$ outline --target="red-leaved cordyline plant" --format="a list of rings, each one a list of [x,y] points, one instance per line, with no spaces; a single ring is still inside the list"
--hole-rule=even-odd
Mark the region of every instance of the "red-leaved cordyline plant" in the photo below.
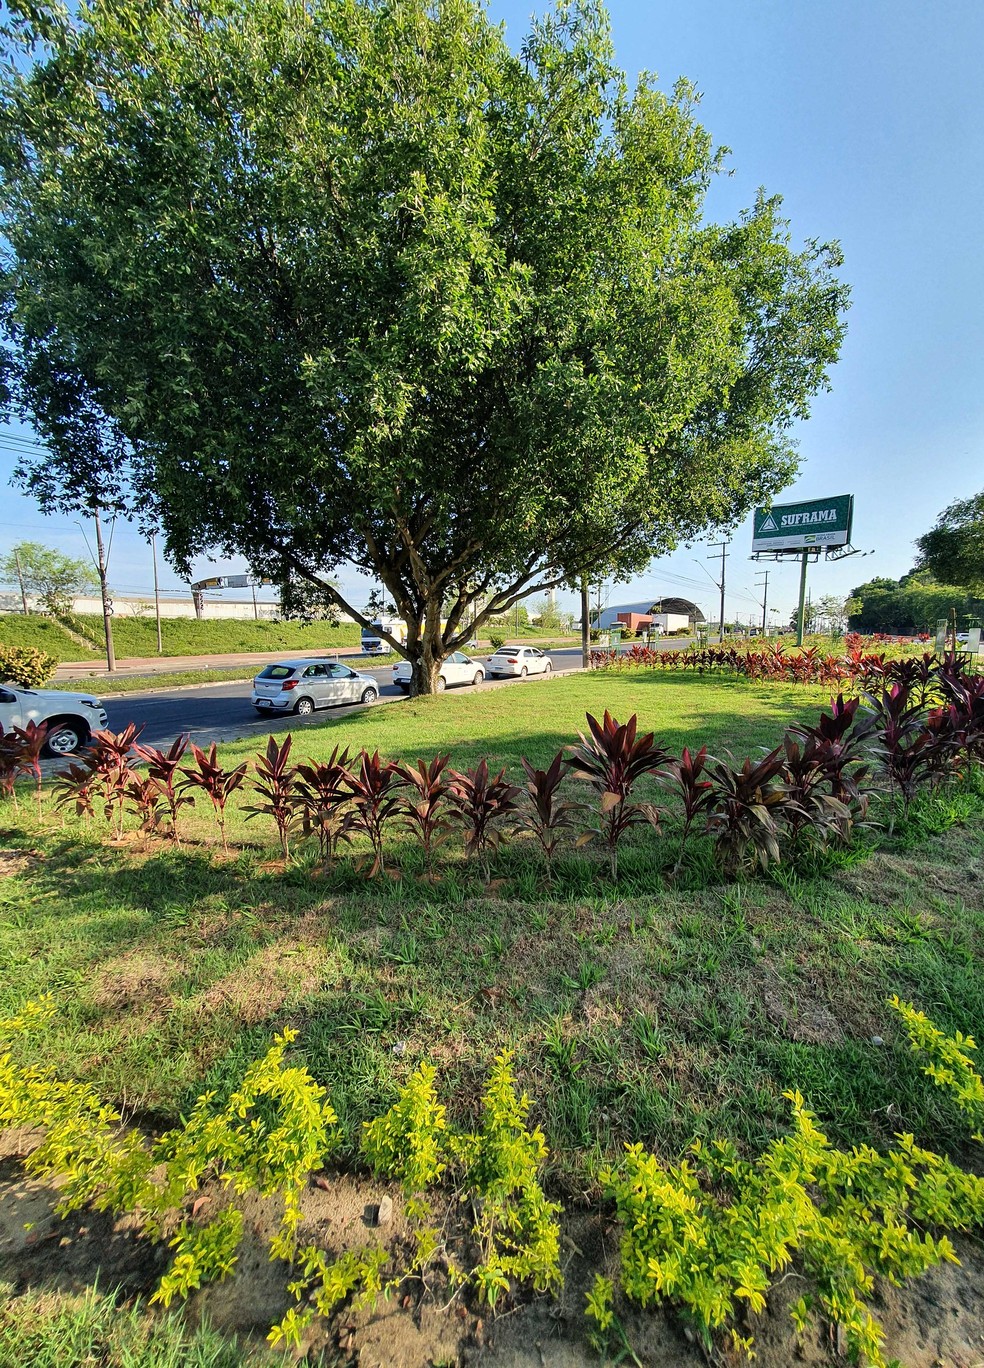
[[[656,780],[664,787],[680,796],[684,811],[684,824],[677,861],[672,872],[673,877],[677,876],[682,866],[687,839],[696,818],[707,812],[713,800],[713,784],[703,775],[708,760],[707,747],[703,746],[700,750],[693,754],[685,747],[679,760],[671,758],[656,775]]]
[[[399,801],[399,815],[402,825],[419,838],[424,854],[428,874],[432,873],[432,860],[435,849],[447,838],[452,826],[447,806],[448,786],[442,776],[450,758],[448,754],[437,755],[429,764],[419,757],[414,765],[399,766],[400,777],[411,792]]]
[[[579,732],[581,745],[572,747],[572,772],[575,777],[589,783],[600,796],[600,826],[578,838],[578,846],[598,836],[607,849],[612,877],[616,879],[618,845],[627,830],[636,825],[647,824],[658,830],[661,813],[653,804],[628,801],[639,778],[665,765],[670,758],[669,753],[654,743],[654,733],[637,736],[637,718],[635,714],[624,724],[619,724],[606,709],[601,724],[590,714],[586,715],[591,739]]]
[[[198,788],[209,796],[219,823],[224,853],[228,853],[225,822],[225,809],[230,795],[242,785],[248,771],[248,762],[245,761],[233,770],[227,771],[217,761],[217,745],[212,743],[207,753],[192,742],[191,749],[196,768],[184,767],[180,771],[184,777],[178,786],[183,790],[187,788]]]
[[[46,723],[36,724],[33,720],[29,720],[24,728],[16,727],[11,729],[17,747],[16,760],[16,770],[18,774],[33,775],[35,782],[35,791],[39,823],[42,818],[42,774],[40,761],[48,731]]]
[[[383,870],[383,831],[385,823],[400,812],[400,802],[395,792],[405,784],[399,766],[393,761],[381,762],[378,750],[371,754],[363,748],[357,759],[357,765],[349,770],[346,776],[346,783],[351,799],[351,828],[365,835],[370,842],[375,857],[368,877],[374,877]]]
[[[504,835],[498,824],[515,809],[520,790],[506,780],[504,767],[495,777],[490,776],[487,760],[482,759],[477,766],[462,773],[454,770],[449,771],[449,793],[451,802],[466,833],[465,851],[468,858],[477,855],[481,858],[486,883],[490,882],[489,855],[497,849]]]
[[[20,752],[20,744],[15,734],[4,730],[0,723],[0,791],[12,798],[15,809],[18,807],[15,786],[18,771]]]
[[[321,860],[325,865],[336,857],[339,841],[348,840],[349,814],[342,810],[350,797],[346,783],[350,760],[348,748],[341,750],[336,746],[326,761],[297,765],[296,805],[301,817],[303,835],[308,836],[313,832],[317,837]]]
[[[257,815],[266,815],[272,817],[276,825],[285,861],[289,859],[289,837],[297,818],[296,803],[296,768],[287,764],[292,745],[292,737],[289,733],[279,747],[274,736],[270,736],[265,752],[258,755],[255,763],[256,777],[252,782],[252,787],[265,801],[244,808],[248,820]]]
[[[865,733],[873,745],[873,749],[882,770],[888,779],[891,810],[889,834],[894,830],[896,791],[901,795],[903,808],[906,813],[923,774],[932,770],[936,764],[939,752],[933,736],[925,727],[925,714],[916,689],[911,683],[895,683],[875,693],[864,692]]]
[[[56,806],[63,807],[73,803],[77,817],[90,818],[94,817],[94,802],[97,777],[91,763],[84,761],[80,763],[72,762],[64,769],[58,771],[55,776],[54,789],[56,795]]]
[[[127,795],[127,787],[134,774],[128,759],[143,728],[130,723],[119,734],[106,730],[94,732],[91,738],[89,752],[89,761],[103,804],[103,810],[107,823],[115,822],[117,839],[122,839],[124,806]]]
[[[160,819],[159,808],[162,798],[157,782],[151,776],[134,774],[125,787],[127,796],[141,819],[141,830],[146,833],[156,832]]]
[[[564,833],[574,827],[577,813],[584,811],[584,805],[576,802],[558,800],[558,792],[569,766],[563,751],[559,751],[546,769],[537,769],[523,756],[522,763],[527,779],[522,791],[525,801],[517,810],[514,828],[517,832],[529,834],[539,843],[547,863],[548,873],[552,873],[552,861]]]
[[[830,788],[831,795],[863,816],[867,806],[867,795],[861,790],[861,780],[867,776],[867,767],[861,765],[864,739],[868,722],[865,714],[858,715],[860,700],[855,698],[846,699],[839,693],[831,702],[831,714],[822,713],[817,724],[794,723],[789,729],[790,734],[801,739],[823,765],[825,779]]]
[[[730,765],[715,760],[707,765],[708,775],[714,787],[713,800],[708,817],[708,830],[713,834],[726,874],[733,875],[740,870],[750,849],[755,861],[765,871],[771,862],[780,861],[779,837],[794,807],[784,784],[784,757],[780,746],[756,761],[746,758],[740,769],[735,768],[733,757],[729,755]]]
[[[947,669],[939,672],[939,684],[945,700],[934,723],[936,730],[947,737],[949,746],[954,755],[954,767],[962,770],[975,761],[984,761],[984,675],[975,675]]]
[[[826,760],[823,744],[811,737],[803,742],[802,748],[792,733],[786,733],[783,744],[784,757],[783,782],[789,802],[784,811],[791,846],[795,849],[809,839],[822,848],[826,846],[832,834],[845,843],[851,838],[852,814],[851,806],[829,793]]]
[[[194,805],[194,798],[189,794],[180,794],[178,784],[179,764],[184,756],[190,737],[183,733],[175,739],[166,753],[152,746],[139,744],[133,747],[134,755],[146,762],[148,775],[156,784],[160,797],[166,805],[170,821],[171,835],[176,843],[180,844],[177,825],[177,813],[183,805]]]

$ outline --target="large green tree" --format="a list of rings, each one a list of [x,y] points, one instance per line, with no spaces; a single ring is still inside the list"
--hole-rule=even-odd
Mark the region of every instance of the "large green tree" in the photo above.
[[[947,582],[966,585],[979,595],[984,595],[984,491],[968,499],[954,502],[943,511],[930,531],[917,540],[922,565],[940,579]]]
[[[17,585],[37,600],[43,612],[53,615],[71,612],[75,597],[84,592],[98,591],[100,584],[98,574],[87,561],[72,558],[42,544],[33,542],[20,542],[0,558],[0,580],[9,585]]]
[[[703,221],[704,194],[721,164],[685,83],[666,95],[646,76],[631,91],[614,65],[605,12],[594,0],[565,2],[535,26],[517,55],[475,0],[98,0],[75,20],[54,7],[14,0],[7,41],[20,46],[2,87],[2,226],[11,251],[2,286],[9,403],[35,421],[53,455],[20,473],[43,503],[123,501],[159,523],[178,568],[207,548],[246,554],[254,569],[282,581],[308,580],[360,621],[362,616],[325,579],[344,560],[377,579],[411,626],[406,644],[416,692],[433,689],[439,662],[481,623],[525,595],[600,572],[627,574],[678,541],[737,519],[790,481],[796,464],[789,433],[838,356],[846,298],[835,245],[792,248],[776,199],[761,198],[738,222],[716,227]]]

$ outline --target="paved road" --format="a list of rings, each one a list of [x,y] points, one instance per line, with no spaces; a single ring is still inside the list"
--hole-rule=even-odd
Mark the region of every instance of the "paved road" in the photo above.
[[[197,689],[158,693],[145,697],[115,699],[109,695],[104,700],[110,728],[117,731],[130,722],[143,726],[141,742],[161,746],[183,732],[189,732],[196,744],[205,745],[215,741],[300,730],[306,726],[317,725],[329,716],[343,716],[359,704],[333,708],[304,719],[291,715],[258,715],[250,703],[251,685],[244,682]],[[360,671],[373,675],[381,685],[379,706],[406,697],[391,681],[393,667],[388,666]],[[553,670],[569,670],[580,666],[580,649],[569,648],[550,652]],[[483,688],[514,687],[520,681],[505,680],[486,683]]]

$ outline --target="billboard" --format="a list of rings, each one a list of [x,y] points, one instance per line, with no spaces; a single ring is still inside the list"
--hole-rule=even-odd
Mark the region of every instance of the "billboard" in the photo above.
[[[845,546],[850,543],[853,517],[853,494],[756,509],[754,517],[752,552],[762,552]]]

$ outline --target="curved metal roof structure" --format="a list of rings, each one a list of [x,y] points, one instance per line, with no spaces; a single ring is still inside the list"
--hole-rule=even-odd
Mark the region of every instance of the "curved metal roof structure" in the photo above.
[[[696,622],[703,622],[706,618],[698,605],[684,598],[668,596],[664,596],[655,600],[648,610],[649,613],[657,612],[686,614]]]

